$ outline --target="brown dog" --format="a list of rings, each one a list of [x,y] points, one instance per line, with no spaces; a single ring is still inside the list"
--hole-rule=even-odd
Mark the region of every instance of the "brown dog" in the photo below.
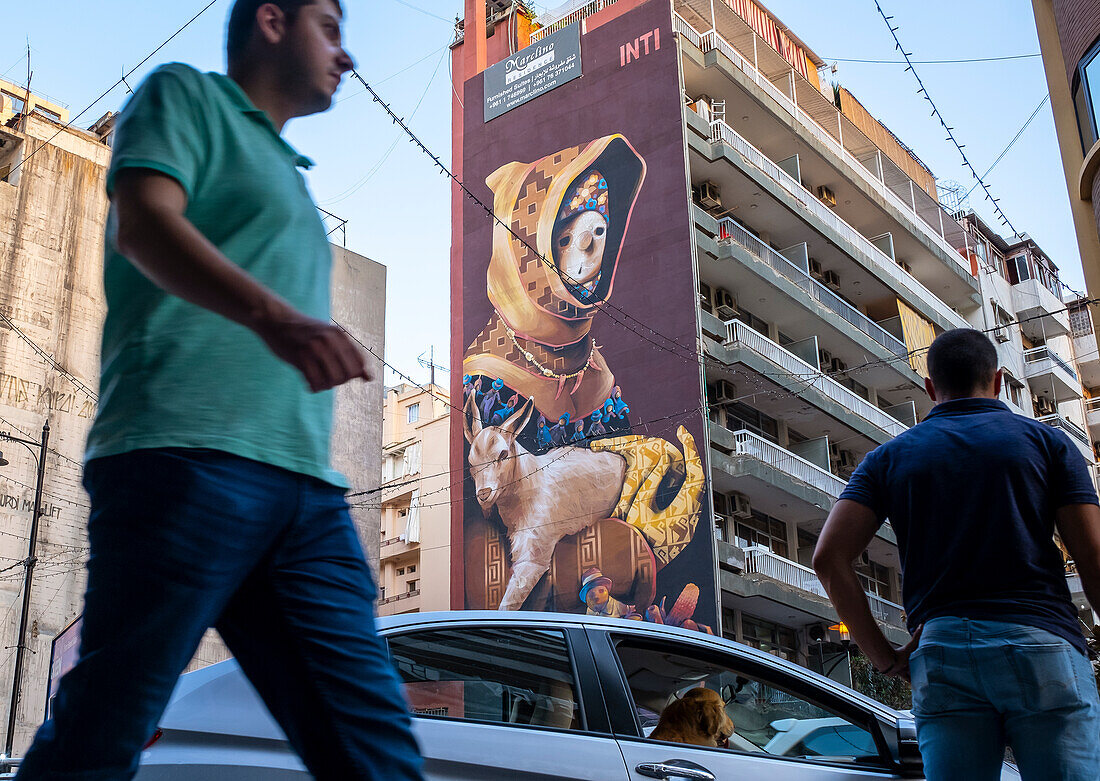
[[[726,747],[735,727],[725,710],[724,702],[718,693],[708,688],[693,688],[682,697],[666,706],[650,738],[657,740],[712,747]]]

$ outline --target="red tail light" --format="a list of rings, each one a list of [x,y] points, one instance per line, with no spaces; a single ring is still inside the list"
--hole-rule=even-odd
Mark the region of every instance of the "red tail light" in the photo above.
[[[153,745],[163,736],[163,731],[158,728],[146,744],[144,745],[143,750],[149,749]]]

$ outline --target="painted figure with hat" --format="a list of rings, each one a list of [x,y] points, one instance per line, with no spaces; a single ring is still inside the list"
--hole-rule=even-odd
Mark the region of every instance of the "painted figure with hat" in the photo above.
[[[636,610],[635,606],[626,604],[611,596],[612,580],[604,575],[599,567],[588,568],[583,574],[579,594],[580,600],[587,605],[587,615],[592,615],[621,618],[643,621],[643,616]]]

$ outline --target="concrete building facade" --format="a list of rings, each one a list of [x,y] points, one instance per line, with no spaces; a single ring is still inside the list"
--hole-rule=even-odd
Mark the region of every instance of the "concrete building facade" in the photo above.
[[[934,177],[924,164],[846,91],[829,84],[826,65],[799,37],[758,3],[729,0],[599,0],[538,17],[524,40],[523,5],[470,3],[454,57],[456,86],[509,55],[520,31],[519,49],[579,21],[582,36],[649,3],[668,5],[679,55],[684,163],[690,175],[693,253],[678,260],[698,282],[698,337],[705,359],[704,396],[708,412],[709,481],[720,595],[720,633],[847,680],[847,670],[831,660],[844,652],[833,626],[838,617],[810,565],[820,528],[853,470],[868,452],[919,422],[933,406],[923,387],[926,348],[937,334],[957,326],[989,329],[1014,380],[1005,394],[1016,411],[1064,429],[1092,461],[1067,319],[1056,282],[1057,269],[1029,237],[995,241],[974,217],[946,210],[938,200]],[[874,614],[892,642],[907,640],[896,535],[886,523],[857,566]],[[1015,272],[991,272],[992,242],[1004,263],[1021,264]],[[462,121],[455,121],[454,160],[461,171],[463,155]],[[460,267],[464,239],[456,211],[453,256]],[[454,437],[452,463],[463,458],[461,437]],[[1007,339],[995,337],[996,322],[1006,323]],[[461,96],[455,96],[454,115],[462,117]],[[482,17],[497,31],[485,38]]]
[[[434,384],[424,388],[405,384],[387,389],[385,393],[382,459],[382,490],[369,505],[380,510],[379,598],[378,615],[450,609],[450,489],[452,478],[448,467],[449,401],[446,389]]]

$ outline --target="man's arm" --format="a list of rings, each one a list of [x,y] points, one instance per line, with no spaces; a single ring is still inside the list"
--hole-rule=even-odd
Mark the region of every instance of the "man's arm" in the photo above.
[[[171,294],[223,316],[254,331],[277,357],[301,372],[313,392],[327,390],[357,378],[370,379],[363,354],[346,333],[335,325],[305,316],[225,257],[185,216],[187,198],[184,188],[173,178],[150,169],[132,168],[118,172],[112,196],[117,215],[117,248],[156,285]]]
[[[1071,504],[1061,507],[1056,514],[1056,523],[1059,534],[1073,560],[1081,579],[1087,599],[1094,610],[1100,610],[1100,507],[1094,504]]]
[[[852,500],[840,499],[831,510],[817,544],[813,558],[813,566],[843,622],[847,625],[852,638],[877,669],[891,675],[908,676],[908,657],[915,648],[919,633],[903,649],[894,649],[880,630],[872,615],[866,595],[858,579],[853,562],[868,546],[880,524],[874,512],[868,507]]]

